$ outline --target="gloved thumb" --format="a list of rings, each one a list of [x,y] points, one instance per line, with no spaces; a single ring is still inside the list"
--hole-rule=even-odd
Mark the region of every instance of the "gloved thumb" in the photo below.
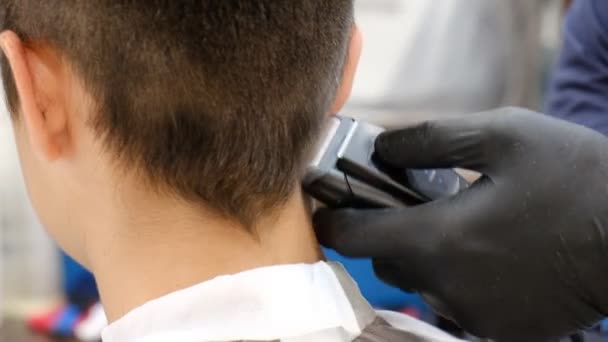
[[[344,256],[353,257],[372,258],[379,261],[396,259],[408,261],[400,264],[399,277],[399,287],[408,290],[418,289],[424,286],[426,272],[435,269],[434,264],[438,261],[436,253],[440,251],[441,241],[449,235],[443,232],[449,228],[438,213],[444,213],[452,210],[451,202],[442,200],[418,206],[398,209],[358,210],[347,209],[337,210],[321,209],[314,214],[314,225],[317,236],[321,244],[336,251]]]

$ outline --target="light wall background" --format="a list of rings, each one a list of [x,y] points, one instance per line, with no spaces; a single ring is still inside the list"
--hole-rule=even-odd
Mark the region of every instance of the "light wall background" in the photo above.
[[[4,102],[3,90],[0,86],[0,244],[1,248],[0,259],[2,293],[0,309],[10,315],[18,315],[34,307],[56,300],[59,295],[59,280],[58,263],[59,259],[56,248],[42,228],[29,204],[24,184],[21,176],[18,159],[13,140],[13,133],[9,117]]]

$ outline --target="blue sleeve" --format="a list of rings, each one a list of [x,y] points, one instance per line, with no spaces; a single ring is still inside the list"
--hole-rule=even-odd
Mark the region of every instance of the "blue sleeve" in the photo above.
[[[566,18],[564,30],[564,45],[551,81],[545,110],[547,114],[586,126],[608,135],[608,0],[575,0]]]

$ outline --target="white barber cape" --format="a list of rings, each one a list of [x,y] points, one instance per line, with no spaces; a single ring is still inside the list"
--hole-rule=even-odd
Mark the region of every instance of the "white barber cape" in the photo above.
[[[320,262],[312,265],[305,264],[278,266],[257,269],[229,276],[223,276],[171,294],[152,301],[134,310],[105,329],[103,335],[103,342],[168,342],[238,341],[325,342],[351,341],[361,335],[364,329],[360,315],[353,306],[352,293],[362,301],[354,283],[338,265]],[[460,341],[423,322],[401,314],[380,312],[381,319],[400,331],[406,331],[418,341],[454,342]]]

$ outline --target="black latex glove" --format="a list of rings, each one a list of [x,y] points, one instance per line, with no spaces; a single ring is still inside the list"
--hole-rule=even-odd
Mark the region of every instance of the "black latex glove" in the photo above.
[[[375,144],[381,161],[398,168],[436,168],[461,167],[478,171],[484,175],[467,190],[454,197],[410,208],[377,210],[321,210],[315,216],[315,225],[321,242],[347,256],[374,258],[375,272],[385,281],[402,289],[422,293],[436,309],[454,320],[471,333],[504,341],[544,341],[584,328],[602,318],[608,309],[608,139],[596,132],[521,109],[510,108],[430,123],[381,135]]]

